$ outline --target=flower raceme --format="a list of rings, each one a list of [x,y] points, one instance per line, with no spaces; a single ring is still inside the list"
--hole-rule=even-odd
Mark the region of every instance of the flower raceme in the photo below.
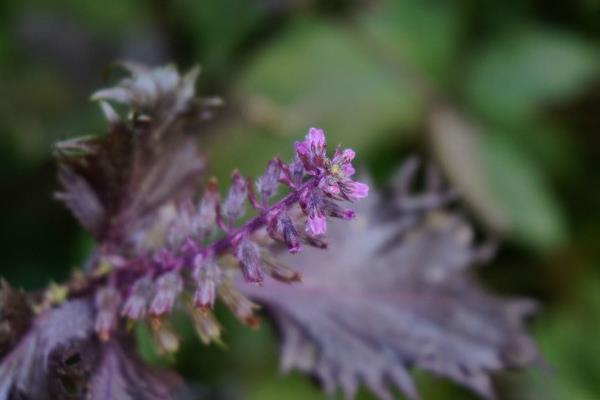
[[[236,285],[240,274],[246,282],[261,284],[266,274],[283,281],[298,281],[301,275],[284,265],[271,254],[274,243],[283,243],[292,254],[300,252],[303,245],[325,248],[326,218],[352,219],[355,213],[341,204],[365,197],[369,191],[366,185],[352,180],[354,151],[337,149],[328,158],[324,131],[317,128],[310,128],[304,139],[295,144],[295,156],[289,164],[278,158],[269,161],[263,174],[253,182],[234,170],[229,189],[221,199],[215,179],[208,180],[198,202],[192,195],[201,182],[205,163],[190,135],[218,103],[218,99],[195,97],[195,84],[198,68],[182,76],[171,66],[154,69],[126,62],[123,67],[131,74],[113,87],[99,90],[91,97],[99,102],[109,125],[108,134],[90,139],[76,139],[58,144],[63,190],[58,196],[99,243],[92,260],[91,272],[82,282],[71,282],[69,297],[92,294],[95,299],[97,321],[95,325],[99,337],[106,340],[119,328],[119,316],[132,320],[147,320],[152,327],[165,326],[159,323],[179,301],[184,302],[203,341],[209,341],[218,335],[218,326],[212,318],[211,309],[217,299],[222,300],[242,322],[256,323],[251,312],[257,307],[239,292]],[[127,117],[122,117],[111,107],[115,102],[128,107]],[[240,224],[250,205],[256,214]],[[289,193],[273,201],[283,185]]]
[[[233,173],[231,185],[224,199],[220,200],[215,179],[210,181],[196,206],[189,198],[178,206],[175,215],[169,220],[166,246],[154,250],[151,256],[144,252],[125,262],[125,266],[113,271],[112,284],[97,292],[98,320],[96,326],[100,338],[108,338],[116,325],[115,320],[122,292],[123,299],[119,313],[128,319],[137,320],[149,316],[155,318],[168,314],[180,296],[191,287],[191,298],[194,306],[201,310],[210,310],[218,297],[235,299],[228,303],[239,318],[246,322],[250,321],[253,305],[239,305],[245,302],[239,294],[223,293],[235,291],[230,266],[232,259],[240,268],[244,281],[261,284],[265,273],[284,281],[300,280],[299,274],[289,270],[269,255],[269,244],[263,245],[257,237],[263,230],[273,241],[285,244],[290,253],[299,253],[302,243],[317,247],[325,247],[326,221],[329,216],[349,220],[354,218],[354,211],[340,204],[367,197],[368,185],[350,179],[355,171],[352,164],[355,155],[354,151],[336,149],[332,157],[327,157],[324,131],[311,127],[304,140],[295,144],[295,159],[288,164],[277,158],[268,162],[265,172],[256,181],[254,185],[237,171]],[[236,222],[245,214],[248,202],[258,214],[237,227]],[[270,203],[281,185],[287,186],[289,193],[277,201]],[[127,265],[140,271],[132,282]],[[217,228],[221,231],[221,238],[211,241],[207,240],[216,236]],[[186,285],[187,276],[193,284]],[[108,302],[107,295],[115,294]]]
[[[238,281],[261,284],[267,274],[283,281],[298,281],[301,275],[287,267],[273,256],[272,246],[280,242],[293,254],[300,252],[303,245],[325,248],[326,218],[352,219],[355,213],[343,204],[365,197],[369,191],[367,185],[352,180],[354,151],[337,149],[328,157],[323,129],[310,128],[304,139],[295,144],[295,156],[289,164],[276,157],[269,161],[264,172],[253,182],[234,170],[229,188],[221,198],[215,178],[207,181],[198,201],[193,195],[202,181],[205,163],[189,133],[195,131],[220,103],[218,99],[197,97],[195,93],[196,68],[181,76],[172,65],[154,69],[126,62],[123,67],[131,74],[112,87],[97,91],[91,98],[98,101],[109,125],[107,135],[63,141],[57,145],[63,190],[58,196],[99,243],[90,261],[91,272],[67,284],[69,298],[93,295],[96,312],[96,330],[100,338],[107,340],[119,327],[119,316],[132,320],[147,320],[153,328],[165,325],[159,323],[178,302],[184,302],[203,341],[208,341],[218,334],[218,326],[212,318],[211,309],[218,298],[226,304],[241,321],[253,324],[252,310],[257,307],[237,290]],[[113,108],[114,103],[126,106],[128,110],[122,118]],[[254,215],[242,222],[249,208],[254,209]],[[283,186],[288,191],[274,201]]]

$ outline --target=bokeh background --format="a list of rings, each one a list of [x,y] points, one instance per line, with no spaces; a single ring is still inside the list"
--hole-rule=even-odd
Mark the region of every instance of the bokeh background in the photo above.
[[[310,126],[324,127],[330,141],[357,149],[360,164],[382,184],[410,153],[437,161],[448,180],[460,190],[466,208],[483,236],[500,236],[504,241],[495,262],[479,271],[483,284],[500,293],[533,297],[542,305],[531,327],[550,368],[504,375],[497,380],[502,399],[600,399],[600,28],[600,0],[506,0],[502,1],[346,0],[145,0],[3,0],[0,4],[0,187],[2,200],[0,234],[0,273],[16,286],[34,289],[65,278],[81,263],[92,244],[63,207],[52,199],[57,174],[52,158],[52,142],[77,135],[103,132],[103,122],[97,106],[88,101],[90,92],[109,83],[111,61],[127,58],[156,65],[173,61],[184,70],[198,63],[204,68],[198,89],[204,94],[223,96],[226,105],[198,137],[212,173],[225,180],[234,167],[255,176],[273,154],[291,155],[291,143]],[[184,349],[173,358],[163,359],[152,353],[143,331],[139,332],[141,350],[152,363],[174,366],[190,381],[219,398],[260,400],[324,398],[308,379],[296,374],[281,376],[277,373],[276,340],[268,323],[255,332],[241,326],[225,313],[220,314],[225,326],[224,346],[202,347],[183,322]],[[416,372],[423,399],[474,399],[472,395],[448,382]]]

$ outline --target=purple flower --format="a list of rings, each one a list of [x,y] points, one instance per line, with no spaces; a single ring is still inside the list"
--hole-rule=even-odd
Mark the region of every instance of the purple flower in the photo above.
[[[298,156],[296,155],[293,162],[290,164],[290,168],[291,176],[293,180],[293,182],[296,186],[300,186],[304,173],[304,167],[302,162]]]
[[[355,214],[354,210],[346,208],[341,207],[336,203],[332,201],[328,200],[323,200],[323,206],[326,211],[327,215],[332,217],[339,218],[347,220],[355,219]]]
[[[313,235],[317,236],[326,234],[326,219],[323,213],[319,210],[315,210],[315,212],[309,214],[306,226],[307,226],[307,231]]]
[[[219,194],[217,188],[217,184],[215,179],[211,179],[207,185],[202,198],[198,207],[198,212],[197,221],[199,232],[202,238],[211,234],[216,225],[218,208],[219,206]]]
[[[182,241],[189,237],[195,237],[197,233],[196,211],[193,203],[191,199],[187,199],[181,203],[176,211],[176,215],[170,225],[167,236],[167,243],[172,247],[180,245]]]
[[[230,228],[235,222],[235,221],[243,215],[245,211],[245,202],[248,192],[247,181],[240,175],[238,171],[235,171],[232,178],[232,184],[222,206],[222,212],[226,223]]]
[[[298,158],[302,160],[305,169],[312,175],[319,177],[319,188],[330,197],[340,200],[352,200],[364,198],[368,195],[368,185],[351,179],[355,172],[352,162],[355,157],[355,152],[351,149],[341,150],[337,148],[332,158],[327,158],[325,154],[325,139],[322,129],[311,128],[305,138],[304,142],[297,142],[295,146]],[[317,218],[317,220],[310,223],[315,224],[320,227],[321,218]]]
[[[196,290],[193,299],[195,306],[204,309],[213,307],[216,297],[216,287],[220,279],[220,270],[217,264],[211,260],[205,260],[203,256],[198,256],[194,261],[194,268],[192,275],[196,284]]]
[[[307,233],[313,236],[319,236],[325,234],[326,230],[326,219],[323,208],[321,196],[318,190],[312,189],[303,193],[300,200],[300,204],[306,215],[307,215],[306,228]]]
[[[297,232],[289,216],[286,213],[279,216],[277,220],[277,229],[281,234],[287,246],[290,253],[298,253],[300,250],[300,244]]]
[[[266,169],[263,175],[257,179],[256,184],[257,190],[260,195],[260,200],[263,207],[267,206],[270,198],[277,193],[278,183],[279,178],[281,170],[280,163],[276,160],[271,160],[268,164]]]
[[[172,309],[176,300],[183,289],[183,281],[178,271],[172,271],[164,274],[156,280],[156,290],[150,306],[150,314],[153,316],[159,316],[168,312]]]
[[[283,211],[279,211],[273,216],[269,216],[268,229],[269,235],[276,240],[283,241],[286,245],[290,253],[294,254],[300,252],[300,245],[299,236],[293,223],[287,212]]]
[[[152,295],[153,289],[153,283],[151,277],[147,275],[134,282],[131,291],[122,308],[121,315],[130,319],[135,320],[143,318],[146,314],[148,304]]]
[[[368,196],[369,186],[361,182],[353,181],[348,181],[343,184],[343,191],[351,200],[364,198]]]
[[[302,161],[307,172],[316,174],[324,166],[326,158],[325,150],[326,146],[323,129],[314,128],[310,128],[306,136],[304,141],[295,143],[295,149],[298,156]]]
[[[354,175],[355,170],[351,163],[355,156],[355,152],[350,149],[341,150],[337,148],[332,158],[327,164],[327,174],[321,181],[319,185],[324,191],[332,197],[339,199],[350,200],[360,199],[367,196],[369,188],[366,184],[352,180],[350,177]]]
[[[255,243],[244,237],[236,247],[235,251],[235,255],[239,262],[245,279],[248,282],[262,282],[263,278],[262,265],[261,265],[259,249]]]

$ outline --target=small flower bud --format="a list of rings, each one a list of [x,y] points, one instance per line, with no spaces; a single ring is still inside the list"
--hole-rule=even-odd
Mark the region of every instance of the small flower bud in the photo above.
[[[175,353],[179,349],[180,345],[180,339],[173,329],[169,324],[164,321],[159,322],[161,323],[154,323],[150,324],[153,342],[154,342],[160,355],[171,354]]]
[[[213,308],[216,296],[216,287],[220,280],[220,270],[217,264],[211,260],[198,260],[195,264],[192,274],[196,284],[196,289],[193,300],[196,307],[203,308]]]
[[[355,219],[355,214],[354,210],[347,208],[340,207],[337,203],[332,201],[326,200],[322,203],[324,203],[324,208],[327,214],[332,217],[339,218],[347,220]]]
[[[112,331],[116,329],[117,323],[118,312],[121,302],[121,297],[119,291],[115,288],[108,286],[97,291],[95,298],[95,303],[97,311],[95,326],[95,330],[102,341],[107,341],[110,337]]]
[[[215,228],[217,219],[217,212],[219,205],[219,194],[217,190],[216,179],[211,179],[208,183],[198,207],[198,215],[197,220],[199,232],[202,237],[209,236]]]
[[[191,317],[194,328],[197,334],[203,343],[207,345],[214,341],[218,341],[221,333],[221,329],[219,324],[212,313],[208,310],[199,309],[189,305],[187,308],[189,316]]]
[[[313,236],[319,236],[325,234],[326,230],[326,218],[323,209],[321,196],[317,192],[317,190],[312,190],[304,193],[301,197],[301,206],[303,210],[308,217],[306,223],[306,232]]]
[[[245,202],[247,195],[247,181],[240,175],[238,171],[235,171],[232,179],[232,183],[227,196],[222,206],[222,212],[226,222],[229,226],[233,226],[234,222],[244,214],[245,210]]]
[[[153,293],[153,284],[152,279],[148,276],[144,276],[136,281],[133,285],[129,294],[122,308],[121,315],[130,319],[135,320],[143,318],[146,314],[148,304]]]
[[[168,243],[172,246],[178,246],[186,238],[197,235],[197,230],[195,216],[195,210],[192,202],[189,198],[181,204],[177,210],[174,220],[168,230]]]
[[[266,169],[263,175],[257,179],[256,184],[257,190],[260,195],[260,200],[263,207],[267,206],[270,198],[276,194],[278,187],[278,181],[281,171],[279,163],[275,160],[271,160],[268,164]]]
[[[150,314],[157,316],[170,312],[173,307],[176,300],[183,289],[183,282],[180,274],[176,271],[172,271],[164,274],[157,279],[155,284],[156,288],[154,296],[150,306]]]
[[[274,239],[283,241],[287,245],[289,252],[294,254],[300,252],[300,245],[299,236],[287,212],[281,212],[275,216],[269,227],[269,234]]]
[[[295,282],[301,281],[301,275],[296,271],[285,265],[279,260],[271,256],[267,253],[263,252],[262,256],[262,260],[266,270],[273,278],[286,283]]]
[[[230,284],[221,284],[218,289],[218,293],[220,298],[223,302],[234,314],[241,322],[253,328],[257,328],[259,324],[253,313],[254,310],[260,307],[253,303]]]
[[[258,245],[247,239],[244,237],[236,247],[235,252],[235,256],[239,262],[245,279],[248,282],[262,282],[263,278],[262,266],[260,261]]]
[[[325,141],[324,132],[322,129],[311,127],[306,137],[306,140],[312,152],[318,155],[324,154],[325,150]]]
[[[304,175],[304,167],[302,162],[298,156],[297,155],[292,163],[291,163],[289,168],[293,184],[297,187],[299,187],[302,183],[302,179]]]
[[[310,128],[309,131],[305,137],[304,141],[295,143],[296,154],[302,161],[306,170],[313,173],[323,167],[325,163],[325,139],[323,130],[316,128]]]

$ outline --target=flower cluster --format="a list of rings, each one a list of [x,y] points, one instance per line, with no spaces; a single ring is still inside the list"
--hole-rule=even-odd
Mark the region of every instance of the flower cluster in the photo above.
[[[350,209],[342,209],[334,201],[344,200],[349,201],[366,197],[369,189],[366,184],[352,180],[355,170],[351,163],[355,156],[355,152],[350,149],[341,150],[337,147],[331,159],[326,156],[326,149],[324,133],[321,129],[311,128],[303,142],[297,142],[295,146],[297,157],[302,162],[302,166],[308,174],[315,177],[317,188],[306,188],[301,194],[301,205],[308,218],[306,227],[307,231],[314,235],[324,234],[326,230],[326,215],[341,218],[352,219],[355,213]]]
[[[355,154],[351,149],[342,150],[337,148],[331,158],[327,157],[324,131],[312,127],[302,142],[296,142],[294,160],[288,164],[277,158],[269,161],[264,173],[253,183],[235,170],[228,193],[221,199],[215,179],[209,180],[199,201],[195,202],[188,198],[180,203],[161,223],[167,226],[164,244],[158,248],[146,249],[140,247],[134,256],[120,262],[121,267],[111,270],[107,286],[96,293],[97,318],[96,330],[101,338],[106,339],[117,326],[119,315],[132,320],[149,318],[154,326],[163,328],[160,317],[169,314],[179,299],[185,299],[202,340],[209,341],[219,334],[210,311],[218,297],[244,322],[252,325],[256,322],[252,314],[255,305],[236,290],[234,282],[238,269],[246,282],[261,284],[266,273],[279,280],[288,282],[300,280],[300,275],[280,263],[269,251],[274,241],[284,244],[290,253],[299,253],[303,244],[321,248],[326,247],[325,237],[327,216],[349,220],[354,217],[354,211],[340,204],[367,197],[368,188],[366,184],[352,180],[355,170],[352,165]],[[239,225],[238,221],[245,215],[248,204],[256,211],[256,215]],[[281,186],[286,186],[289,192],[275,202],[271,202]]]

